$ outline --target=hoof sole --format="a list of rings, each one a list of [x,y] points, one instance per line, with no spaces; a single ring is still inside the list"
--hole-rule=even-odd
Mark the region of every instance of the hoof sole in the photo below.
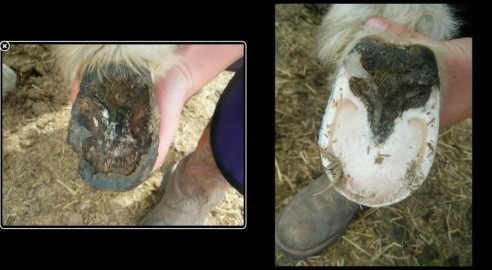
[[[323,120],[318,141],[324,170],[333,182],[336,189],[350,200],[367,206],[378,207],[395,203],[407,197],[423,183],[432,165],[438,138],[440,98],[439,79],[436,60],[432,51],[425,47],[417,45],[397,45],[375,38],[365,38],[356,45],[347,56],[337,75]]]
[[[97,188],[106,190],[125,191],[133,188],[148,179],[157,157],[158,145],[159,119],[157,105],[153,90],[150,72],[134,71],[124,65],[110,65],[103,68],[103,73],[93,69],[86,72],[80,86],[80,91],[74,104],[72,110],[67,141],[80,154],[79,171],[84,181]]]

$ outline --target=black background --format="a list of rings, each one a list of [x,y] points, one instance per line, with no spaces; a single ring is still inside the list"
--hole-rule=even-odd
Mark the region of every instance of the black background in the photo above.
[[[128,266],[141,268],[180,269],[214,269],[218,268],[231,269],[268,269],[274,267],[274,78],[275,71],[274,60],[274,5],[272,1],[247,2],[231,1],[220,3],[203,2],[197,3],[177,1],[137,2],[121,1],[117,3],[68,1],[53,4],[45,2],[14,2],[2,4],[0,40],[103,40],[107,41],[184,40],[245,41],[247,45],[247,193],[247,227],[242,230],[6,230],[0,230],[1,256],[4,268],[9,262],[15,268],[33,263],[36,267],[91,268]],[[474,145],[490,145],[483,138],[490,137],[481,122],[491,113],[480,112],[480,102],[486,102],[490,83],[480,79],[480,74],[489,68],[480,68],[481,64],[490,66],[490,53],[479,50],[491,43],[479,34],[490,35],[490,24],[481,19],[492,17],[483,13],[489,7],[475,5],[473,9],[474,65]],[[483,235],[489,235],[487,216],[489,211],[488,203],[480,199],[490,176],[480,177],[479,164],[491,159],[480,158],[486,147],[474,147],[474,210],[473,214],[474,236],[474,265],[479,264],[482,251],[489,249],[481,247],[485,242]]]

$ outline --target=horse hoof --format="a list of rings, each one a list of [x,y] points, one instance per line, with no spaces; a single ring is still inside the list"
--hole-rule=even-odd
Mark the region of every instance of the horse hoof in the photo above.
[[[322,163],[326,173],[334,181],[333,186],[343,195],[354,202],[373,207],[385,206],[405,199],[424,182],[430,170],[434,157],[438,137],[440,100],[439,79],[437,63],[433,52],[426,47],[419,45],[399,45],[374,37],[367,37],[358,42],[345,58],[343,64],[339,69],[322,123],[318,142],[320,147]]]
[[[78,169],[84,181],[99,189],[119,191],[128,191],[148,179],[157,157],[159,140],[158,135],[160,122],[150,71],[134,70],[124,64],[110,64],[104,67],[92,68],[87,70],[80,85],[80,91],[72,108],[72,115],[70,120],[67,140],[79,154],[80,160]]]

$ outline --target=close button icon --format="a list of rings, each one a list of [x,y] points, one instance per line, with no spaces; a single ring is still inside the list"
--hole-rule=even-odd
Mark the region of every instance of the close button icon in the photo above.
[[[0,42],[0,50],[3,51],[7,51],[10,49],[10,45],[9,42],[5,41],[1,41],[3,42]]]

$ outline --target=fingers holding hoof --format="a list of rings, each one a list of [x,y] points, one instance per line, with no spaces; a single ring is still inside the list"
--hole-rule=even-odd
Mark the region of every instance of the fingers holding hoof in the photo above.
[[[92,68],[87,70],[80,84],[80,90],[72,109],[72,115],[69,125],[68,141],[80,155],[79,172],[86,182],[97,188],[110,190],[125,191],[133,188],[144,181],[149,177],[157,156],[158,143],[159,119],[156,102],[152,85],[152,79],[149,71],[132,69],[124,64],[110,64],[104,67]]]

